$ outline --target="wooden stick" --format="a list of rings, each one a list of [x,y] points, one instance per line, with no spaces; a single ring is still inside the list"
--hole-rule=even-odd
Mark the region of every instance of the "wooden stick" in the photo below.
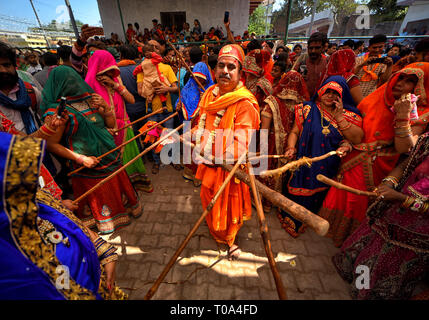
[[[244,153],[239,159],[232,169],[219,189],[216,193],[211,201],[191,230],[187,236],[168,263],[159,276],[154,284],[147,293],[144,298],[144,300],[148,300],[152,298],[161,283],[177,260],[180,254],[184,249],[196,231],[207,215],[211,210],[230,181],[234,176],[235,171],[237,170],[246,157],[246,153]]]
[[[179,114],[176,112],[167,117],[167,118],[152,126],[146,130],[138,134],[132,138],[111,150],[96,158],[99,160],[123,147],[129,143],[137,139],[151,130],[159,126],[175,116]],[[82,166],[67,174],[70,176],[86,168],[85,166]]]
[[[275,283],[278,295],[280,300],[287,300],[287,298],[283,282],[279,273],[277,267],[271,247],[270,235],[268,230],[268,226],[265,217],[260,196],[255,181],[255,176],[251,173],[253,173],[253,168],[248,158],[247,163],[248,167],[252,193],[255,200],[257,214],[259,223],[260,231],[266,253],[270,267]]]
[[[93,192],[101,186],[110,180],[118,174],[123,171],[129,166],[132,164],[144,155],[153,149],[169,137],[178,131],[182,128],[183,128],[184,124],[182,124],[160,139],[147,148],[123,166],[107,177],[101,181],[89,190],[80,196],[75,200],[71,203],[76,204],[84,198]]]
[[[329,229],[329,223],[324,219],[286,197],[280,193],[267,187],[259,181],[255,181],[259,191],[263,197],[279,208],[287,212],[300,221],[306,224],[316,232],[319,236],[325,236]],[[248,174],[241,170],[237,170],[234,176],[250,187],[250,179]],[[225,170],[228,171],[232,171],[232,166],[224,163],[219,165]],[[195,148],[194,144],[184,139],[181,135],[180,139],[183,143]],[[214,158],[211,154],[208,160],[215,164],[213,160]]]
[[[304,157],[298,160],[287,163],[286,165],[277,169],[264,171],[265,172],[261,172],[261,177],[265,177],[270,176],[283,174],[285,172],[289,170],[295,170],[301,166],[304,165],[312,166],[310,165],[314,162],[315,162],[323,160],[331,156],[336,155],[337,155],[337,151],[332,151],[323,155],[318,157],[310,158]]]
[[[133,125],[134,124],[144,120],[152,116],[160,113],[163,112],[163,108],[160,109],[156,111],[146,115],[128,124],[121,128],[117,129],[113,131],[115,133],[125,129]]]
[[[319,174],[316,177],[317,180],[326,184],[334,187],[338,189],[346,191],[357,195],[361,195],[371,197],[377,197],[378,195],[377,193],[373,192],[364,191],[356,189],[333,180],[323,175]]]
[[[170,41],[166,39],[167,44],[172,47],[176,54],[179,58],[192,77],[193,77],[197,84],[202,90],[202,92],[205,92],[205,89],[194,74],[193,73],[189,66],[188,66],[180,52],[172,45]]]

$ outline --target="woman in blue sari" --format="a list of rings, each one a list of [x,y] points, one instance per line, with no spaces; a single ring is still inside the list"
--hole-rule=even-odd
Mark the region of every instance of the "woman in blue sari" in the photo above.
[[[126,298],[125,294],[114,285],[115,264],[117,259],[116,249],[85,227],[62,203],[48,192],[38,189],[39,171],[44,154],[46,141],[31,137],[23,137],[0,132],[0,191],[2,198],[0,206],[0,283],[0,299],[24,300],[103,299],[117,299]]]
[[[310,167],[302,166],[287,179],[284,188],[284,192],[287,197],[313,212],[317,213],[327,192],[329,187],[316,179],[317,174],[322,174],[332,179],[336,174],[340,163],[340,158],[352,149],[352,144],[360,143],[363,136],[362,119],[359,111],[355,106],[345,79],[340,76],[333,76],[326,79],[312,99],[295,107],[295,120],[293,128],[288,138],[288,145],[285,155],[290,159],[294,158],[299,159],[303,157],[313,158],[335,150],[343,153],[338,156],[331,156],[324,160],[316,162]],[[304,231],[304,225],[285,212],[281,211],[279,217],[283,228],[295,238]]]
[[[191,127],[197,126],[199,121],[198,110],[199,110],[198,105],[203,91],[199,86],[193,77],[190,77],[181,91],[180,98],[177,102],[176,106],[176,110],[180,110],[183,112],[179,112],[180,118],[186,121],[192,121]],[[206,89],[214,84],[210,71],[206,63],[201,61],[202,55],[202,51],[197,46],[196,48],[192,48],[190,54],[191,62],[199,61],[193,66],[193,74],[198,79],[202,86]],[[193,163],[189,164],[189,161],[184,167],[183,178],[192,181],[197,188],[202,183],[194,177],[197,169],[197,165]],[[184,159],[184,163],[190,160],[192,159]]]

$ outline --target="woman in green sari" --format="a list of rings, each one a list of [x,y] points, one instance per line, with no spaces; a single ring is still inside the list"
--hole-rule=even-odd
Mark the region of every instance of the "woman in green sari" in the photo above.
[[[75,199],[121,167],[120,152],[116,151],[99,160],[95,158],[117,147],[107,128],[114,128],[116,124],[115,112],[104,101],[99,95],[94,94],[92,89],[85,83],[76,71],[67,66],[60,66],[52,70],[43,92],[43,100],[40,108],[44,116],[55,114],[61,97],[67,97],[67,108],[69,120],[66,125],[58,129],[48,140],[48,149],[53,153],[68,160],[70,171],[82,166],[86,168],[72,176],[72,185]],[[76,213],[87,227],[97,227],[100,232],[106,234],[130,224],[130,216],[137,217],[143,212],[135,191],[126,172],[122,172],[100,187],[80,202]]]

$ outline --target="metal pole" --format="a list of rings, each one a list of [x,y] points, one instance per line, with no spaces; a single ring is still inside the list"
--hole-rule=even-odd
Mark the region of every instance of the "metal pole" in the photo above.
[[[312,29],[314,22],[315,15],[316,11],[316,8],[318,4],[319,0],[314,0],[314,4],[312,10],[312,15],[310,25],[306,35],[308,38],[311,34]]]
[[[121,20],[121,22],[123,30],[125,42],[128,43],[128,41],[124,25],[123,17],[120,4],[120,0],[117,0],[117,4]]]
[[[268,31],[267,32],[268,22],[268,14],[269,4],[269,0],[267,0],[266,9],[266,13],[265,28],[265,35],[267,35]]]
[[[75,20],[73,12],[71,6],[69,2],[69,0],[65,0],[65,3],[68,9],[69,14],[72,25],[76,38],[77,39],[79,39],[79,34],[77,26]]]
[[[31,5],[33,9],[35,15],[38,22],[39,26],[43,33],[43,35],[47,44],[47,47],[50,48],[51,48],[50,44],[49,43],[45,32],[42,26],[38,16],[36,10],[32,1],[33,0],[30,0]]]
[[[285,47],[287,45],[288,37],[289,26],[291,13],[292,10],[293,0],[289,0],[288,5],[286,18],[286,22],[285,37],[284,43]]]

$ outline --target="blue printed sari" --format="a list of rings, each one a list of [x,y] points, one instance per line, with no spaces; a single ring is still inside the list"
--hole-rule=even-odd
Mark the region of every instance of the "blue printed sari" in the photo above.
[[[194,79],[191,77],[183,88],[181,92],[182,111],[182,117],[186,120],[190,120],[197,114],[198,110],[198,106],[200,99],[200,94],[202,91]],[[198,62],[193,69],[193,74],[198,77],[205,80],[205,90],[214,84],[211,75],[210,70],[204,62]],[[179,102],[179,98],[176,104],[176,108]]]
[[[344,140],[342,135],[334,118],[328,112],[320,110],[318,99],[318,93],[316,93],[311,100],[295,107],[295,120],[300,131],[300,136],[297,143],[297,160],[304,157],[311,158],[317,157],[338,149]],[[329,178],[333,178],[336,174],[340,164],[340,158],[337,156],[332,156],[320,161],[313,163],[310,167],[302,166],[291,175],[285,182],[283,189],[284,194],[293,201],[301,205],[313,213],[317,213],[330,187],[316,179],[317,174],[321,174]],[[345,79],[340,76],[332,76],[324,81],[320,88],[331,82],[335,82],[341,86],[342,90],[342,99],[344,110],[344,117],[347,121],[360,126],[362,122],[359,110],[355,106]],[[284,229],[293,236],[297,237],[299,233],[304,231],[304,227],[302,223],[283,211],[280,212],[279,218]],[[329,129],[329,134],[325,135],[322,131],[324,126]],[[321,117],[323,111],[323,128]]]

